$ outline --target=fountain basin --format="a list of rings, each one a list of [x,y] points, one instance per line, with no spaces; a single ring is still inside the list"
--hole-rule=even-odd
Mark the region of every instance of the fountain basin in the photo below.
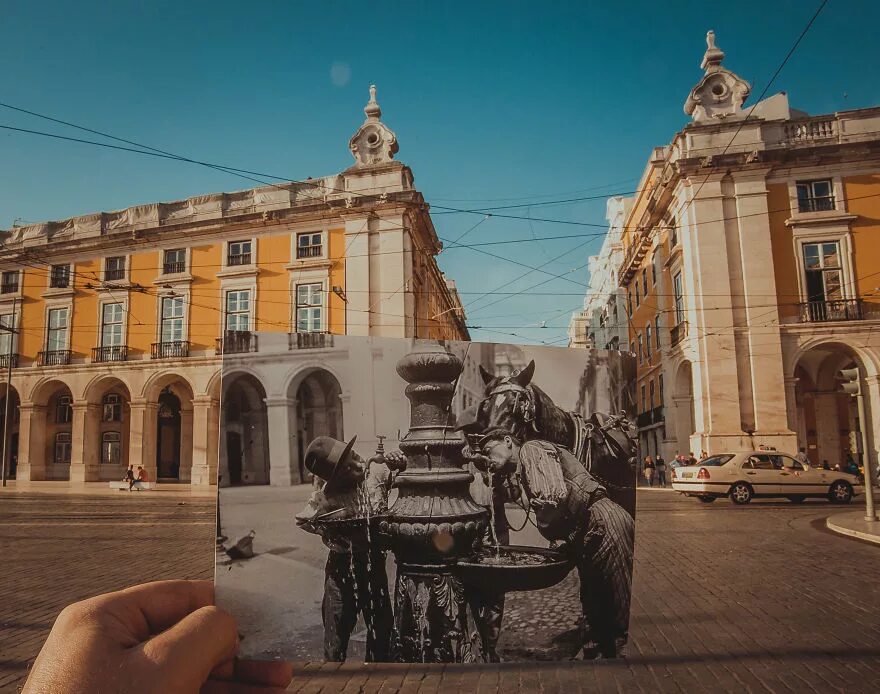
[[[455,573],[465,585],[469,585],[488,592],[505,592],[538,590],[551,587],[562,581],[573,568],[573,563],[557,551],[545,548],[510,545],[502,545],[497,557],[493,548],[483,548],[480,554],[458,562],[455,568]]]

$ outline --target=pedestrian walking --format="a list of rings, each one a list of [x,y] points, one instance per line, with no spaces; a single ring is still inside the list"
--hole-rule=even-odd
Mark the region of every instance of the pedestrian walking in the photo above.
[[[666,488],[666,470],[667,468],[665,460],[662,455],[658,454],[655,461],[655,468],[658,484],[661,488]]]
[[[691,466],[697,465],[699,461],[697,459],[692,451],[691,451],[687,460],[687,464]]]
[[[655,464],[651,456],[649,455],[644,458],[644,474],[646,482],[649,487],[653,487],[654,476],[655,470]]]

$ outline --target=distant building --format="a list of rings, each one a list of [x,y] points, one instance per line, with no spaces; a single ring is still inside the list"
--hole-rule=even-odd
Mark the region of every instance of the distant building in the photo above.
[[[693,120],[666,145],[655,149],[646,167],[622,238],[625,251],[618,278],[628,295],[631,349],[638,355],[638,404],[643,454],[733,450],[766,444],[793,453],[802,446],[813,464],[842,462],[848,454],[876,465],[880,431],[880,297],[877,290],[880,249],[880,108],[868,108],[812,117],[790,107],[784,92],[744,109],[751,86],[721,65],[724,55],[709,32],[702,77],[686,99],[685,111]],[[858,368],[868,421],[860,421],[854,398],[841,393],[837,375],[843,368]],[[868,451],[862,451],[862,430],[868,439]]]
[[[301,451],[294,443],[316,433],[339,432],[326,408],[338,406],[339,382],[317,362],[336,334],[469,340],[462,306],[453,285],[441,273],[434,257],[442,249],[422,194],[415,188],[412,170],[393,158],[398,149],[397,137],[382,121],[372,87],[365,120],[348,143],[355,163],[340,174],[294,183],[284,183],[231,193],[217,193],[14,228],[0,234],[0,325],[20,329],[19,335],[0,331],[0,374],[13,365],[12,388],[2,385],[2,396],[10,395],[6,467],[19,481],[64,480],[79,482],[121,479],[127,464],[144,466],[150,478],[204,485],[216,483],[218,446],[230,447],[224,454],[225,481],[284,484],[302,481]],[[280,396],[245,370],[223,381],[226,438],[218,443],[221,355],[261,352],[257,331],[288,333],[287,348],[299,357],[301,378]],[[256,407],[267,407],[269,421],[282,421],[293,402],[290,453],[243,476],[263,444],[246,434]],[[5,404],[0,397],[0,426]]]
[[[503,378],[509,376],[525,367],[528,363],[522,350],[514,345],[506,345],[498,344],[494,346],[494,371],[495,375]]]
[[[599,253],[588,259],[589,283],[582,310],[573,314],[569,329],[569,347],[628,350],[628,335],[629,331],[625,305],[625,290],[619,286],[617,273],[623,258],[622,236],[626,219],[633,202],[633,198],[614,197],[607,200],[606,217],[610,225]]]

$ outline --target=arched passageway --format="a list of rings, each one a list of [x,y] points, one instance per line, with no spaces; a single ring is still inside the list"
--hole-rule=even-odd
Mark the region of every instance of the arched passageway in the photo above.
[[[340,398],[342,390],[337,380],[329,371],[317,368],[300,381],[293,397],[296,409],[296,439],[297,445],[296,458],[298,462],[300,479],[305,482],[311,478],[304,466],[304,454],[310,442],[318,436],[328,436],[339,439],[344,437],[342,404]]]
[[[265,390],[259,380],[250,374],[232,374],[223,378],[221,441],[220,439],[220,469],[226,483],[233,486],[247,484],[270,484],[269,453],[269,434]]]

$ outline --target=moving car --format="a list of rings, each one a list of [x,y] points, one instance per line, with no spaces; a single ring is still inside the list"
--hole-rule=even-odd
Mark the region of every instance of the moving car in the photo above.
[[[745,504],[755,497],[784,497],[795,503],[800,503],[809,497],[826,498],[832,503],[843,504],[849,503],[856,494],[861,493],[861,481],[856,475],[834,470],[815,468],[788,455],[774,450],[761,450],[719,454],[714,455],[696,465],[673,469],[672,486],[674,490],[708,503],[722,497],[729,497],[734,503]]]

